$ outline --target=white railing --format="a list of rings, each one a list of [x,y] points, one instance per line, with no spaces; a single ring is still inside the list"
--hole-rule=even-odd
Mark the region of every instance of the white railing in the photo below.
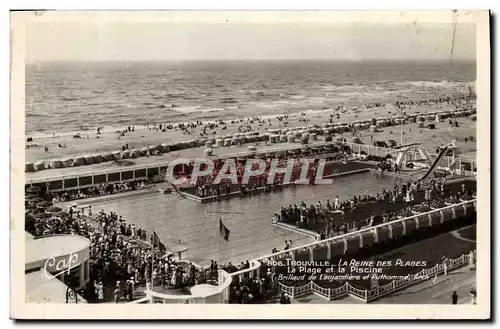
[[[225,271],[219,269],[219,277],[221,281],[214,291],[201,295],[197,294],[185,295],[177,295],[165,294],[149,290],[145,291],[146,296],[138,301],[130,302],[133,303],[144,303],[147,301],[150,303],[179,304],[192,303],[205,303],[213,298],[213,301],[217,303],[227,303],[229,300],[229,287],[232,281],[232,277]]]
[[[366,303],[380,298],[387,295],[391,294],[396,291],[432,278],[445,272],[444,263],[437,263],[433,268],[424,269],[417,273],[405,276],[405,278],[394,280],[387,284],[370,289],[360,289],[353,286],[348,282],[337,288],[323,288],[313,282],[304,285],[299,287],[290,287],[278,282],[278,287],[279,291],[287,293],[292,298],[302,295],[309,292],[315,293],[330,300],[349,295]],[[448,260],[446,272],[468,265],[474,265],[476,255],[476,251],[472,251],[471,253],[462,255],[455,259]]]
[[[266,260],[278,257],[284,254],[289,254],[292,252],[301,250],[305,248],[315,247],[321,244],[337,242],[353,237],[357,237],[361,234],[368,233],[373,233],[373,231],[382,228],[387,228],[392,225],[409,221],[417,219],[421,217],[425,219],[428,215],[433,214],[440,214],[440,211],[444,211],[449,209],[463,207],[463,206],[471,204],[475,207],[476,199],[464,201],[463,202],[437,209],[426,212],[421,213],[389,222],[380,224],[375,226],[364,228],[357,231],[333,237],[323,240],[292,248],[272,254],[266,255],[253,260],[259,261]]]
[[[354,237],[358,237],[364,234],[374,234],[378,229],[387,228],[403,223],[403,227],[406,227],[405,223],[411,220],[420,220],[429,221],[429,215],[440,215],[442,224],[444,214],[447,210],[460,209],[464,210],[464,215],[468,205],[476,207],[476,199],[472,199],[455,204],[410,216],[374,226],[361,229],[357,231],[296,247],[291,248],[287,250],[259,257],[250,261],[250,268],[229,274],[232,277],[239,277],[241,280],[246,274],[259,276],[261,263],[270,260],[277,260],[287,258],[291,258],[293,253],[317,247],[330,246],[336,242],[344,242]],[[298,295],[310,292],[314,292],[331,300],[349,294],[366,302],[376,299],[412,284],[417,283],[417,280],[412,279],[416,274],[394,281],[386,285],[377,287],[373,291],[358,289],[347,283],[335,289],[328,288],[328,291],[313,282],[310,282],[300,287],[289,287],[279,282],[277,285],[279,290],[286,293],[292,298]],[[424,276],[431,276],[444,272],[443,264],[438,264],[434,267],[429,269],[424,269],[417,275]],[[450,260],[448,270],[459,267],[464,265],[467,256],[464,255],[454,260]]]

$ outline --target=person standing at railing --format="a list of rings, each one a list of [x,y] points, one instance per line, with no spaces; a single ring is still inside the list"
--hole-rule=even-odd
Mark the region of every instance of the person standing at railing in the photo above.
[[[339,210],[340,208],[340,200],[338,196],[336,196],[334,200],[334,208],[335,210]]]
[[[471,270],[474,269],[475,265],[475,258],[474,251],[470,251],[468,256],[469,262],[469,266],[471,266]]]
[[[458,296],[456,291],[453,291],[452,298],[452,303],[453,305],[457,305],[458,303]]]
[[[469,295],[471,298],[471,303],[472,305],[476,305],[477,303],[477,293],[475,289],[471,289],[471,290],[469,294]]]
[[[447,275],[448,265],[448,259],[445,254],[442,258],[443,260],[443,269],[445,277]]]

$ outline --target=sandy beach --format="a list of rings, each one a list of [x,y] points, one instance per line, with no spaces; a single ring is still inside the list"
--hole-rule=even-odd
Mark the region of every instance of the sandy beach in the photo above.
[[[104,131],[98,136],[95,130],[84,131],[80,133],[81,139],[76,139],[71,136],[58,136],[56,132],[54,137],[33,138],[33,143],[38,146],[26,149],[26,163],[40,160],[59,159],[63,157],[99,153],[97,152],[120,150],[123,145],[128,144],[130,149],[165,143],[195,139],[201,137],[202,125],[191,130],[191,134],[187,134],[180,130],[171,129],[164,132],[155,130],[139,129],[121,136],[115,131]],[[404,143],[421,142],[431,153],[435,153],[435,147],[456,140],[458,145],[458,153],[468,157],[475,157],[476,145],[476,123],[464,117],[458,119],[460,127],[451,127],[446,120],[437,124],[436,129],[418,128],[416,123],[403,125]],[[328,123],[331,114],[340,113],[331,109],[318,112],[289,116],[287,126],[275,118],[260,124],[256,122],[251,123],[242,118],[240,122],[227,122],[224,130],[222,125],[215,129],[207,129],[208,137],[218,137],[238,132],[238,128],[245,125],[250,125],[253,131],[257,131],[262,134],[271,129],[290,128],[318,124]],[[389,104],[382,107],[367,109],[350,110],[340,114],[340,118],[334,118],[334,122],[350,122],[356,120],[364,120],[373,118],[397,116],[399,112],[393,105]],[[371,133],[366,130],[357,133],[364,144],[372,144],[371,138],[373,134],[373,140],[396,140],[399,144],[400,138],[400,126],[385,127],[381,132]],[[415,106],[404,108],[408,115],[438,111],[455,110],[454,106],[438,105],[433,107]],[[464,138],[470,136],[475,137],[473,142],[464,143]],[[352,137],[351,133],[343,133],[347,137]],[[44,152],[44,146],[48,146],[48,152]],[[307,122],[301,121],[307,117]],[[61,144],[67,147],[57,147]]]

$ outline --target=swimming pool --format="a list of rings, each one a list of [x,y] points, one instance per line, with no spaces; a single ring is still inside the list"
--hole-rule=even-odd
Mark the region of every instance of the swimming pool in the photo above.
[[[221,241],[220,260],[224,263],[233,262],[233,264],[270,253],[273,248],[283,249],[285,240],[293,240],[293,247],[312,242],[310,237],[272,226],[271,221],[274,212],[278,212],[281,206],[298,203],[303,200],[307,203],[322,201],[339,196],[342,200],[354,195],[379,192],[384,188],[391,187],[401,179],[391,176],[374,173],[363,173],[335,179],[332,185],[300,186],[286,188],[280,191],[204,204],[181,198],[175,195],[154,194],[121,198],[107,201],[92,202],[94,214],[102,209],[107,212],[113,211],[123,216],[127,223],[133,223],[147,230],[149,235],[154,229],[164,244],[168,245],[180,239],[186,243],[189,249],[183,254],[183,258],[203,264],[209,263],[211,259],[219,261],[219,218],[221,218],[230,231],[229,242]],[[223,214],[213,214],[219,211]]]

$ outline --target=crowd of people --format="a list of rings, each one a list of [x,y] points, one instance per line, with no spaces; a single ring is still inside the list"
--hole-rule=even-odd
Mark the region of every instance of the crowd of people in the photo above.
[[[139,287],[150,289],[154,286],[165,289],[172,288],[177,289],[192,286],[196,284],[207,283],[217,284],[219,266],[216,261],[212,261],[209,267],[199,267],[191,263],[178,262],[169,254],[165,254],[163,248],[151,248],[155,243],[153,235],[150,236],[150,244],[146,243],[148,235],[145,230],[133,224],[127,224],[123,217],[114,212],[107,213],[101,210],[94,216],[91,206],[85,209],[79,209],[72,207],[66,212],[61,211],[56,214],[48,215],[38,207],[34,208],[32,213],[26,217],[26,231],[35,236],[40,236],[56,234],[67,234],[80,235],[90,239],[90,281],[81,293],[88,302],[99,303],[113,301],[117,303],[131,301],[136,298],[135,293]],[[245,291],[255,291],[250,283],[233,283],[232,289],[238,289],[236,300],[244,301],[253,300],[253,297],[247,295]],[[222,268],[231,273],[251,267],[248,261],[235,266],[230,263]],[[39,210],[38,214],[35,209]]]
[[[238,192],[243,196],[250,192],[257,190],[261,188],[265,188],[267,192],[271,190],[271,186],[267,184],[267,180],[264,179],[255,180],[247,184],[235,185],[228,183],[214,184],[200,185],[196,187],[196,196],[203,198],[212,197],[217,198],[223,195],[227,195],[231,193]]]
[[[35,212],[27,218],[26,230],[35,236],[39,236],[55,234],[70,234],[84,236],[90,240],[90,282],[82,293],[89,302],[102,302],[108,299],[106,293],[110,291],[113,284],[115,301],[119,301],[123,298],[131,301],[134,286],[145,280],[148,276],[147,272],[148,264],[151,260],[153,251],[145,242],[147,235],[146,231],[132,224],[127,224],[122,217],[113,212],[108,214],[101,210],[94,218],[90,207],[87,214],[71,207],[67,213],[63,212],[49,217],[40,216]],[[121,291],[119,295],[116,290]]]
[[[150,289],[152,285],[167,288],[180,288],[206,282],[216,284],[218,279],[218,271],[219,267],[230,273],[249,268],[251,264],[247,261],[235,266],[231,263],[221,267],[214,260],[209,267],[201,268],[193,264],[179,263],[173,257],[151,247],[156,244],[152,235],[149,245],[146,231],[133,224],[127,224],[122,217],[113,212],[106,213],[102,210],[93,217],[91,206],[86,215],[83,211],[71,207],[67,213],[63,212],[57,215],[46,216],[47,212],[34,210],[26,219],[26,230],[35,236],[55,234],[72,234],[84,236],[90,240],[90,282],[83,293],[89,302],[103,302],[113,300],[117,302],[133,300],[136,289],[142,285]],[[401,212],[408,212],[416,205],[444,199],[457,200],[467,195],[473,196],[475,192],[466,188],[464,183],[459,191],[446,190],[446,179],[432,179],[425,185],[418,181],[408,182],[377,193],[355,196],[343,201],[337,195],[333,200],[319,201],[315,204],[302,203],[280,208],[280,212],[274,214],[274,221],[294,224],[300,227],[318,229],[322,240],[352,230],[394,220]],[[273,291],[272,275],[268,272],[257,278],[246,276],[241,281],[235,278],[230,287],[230,299],[232,303],[252,303],[267,299]],[[146,180],[115,184],[103,183],[95,187],[70,191],[52,192],[53,201],[66,201],[95,196],[105,195],[143,188],[147,186]],[[219,195],[231,187],[230,185],[203,185],[196,188],[200,196],[210,195],[215,189],[215,195]],[[293,241],[285,241],[285,250],[291,247]],[[282,296],[279,303],[288,303],[286,296]],[[385,203],[376,207],[369,207],[377,203]],[[279,252],[275,247],[272,252]],[[253,184],[250,189],[258,187]],[[398,205],[392,207],[386,205]]]
[[[350,230],[354,230],[391,221],[397,218],[401,213],[410,213],[417,206],[427,205],[436,200],[446,200],[450,202],[455,202],[466,196],[473,196],[476,192],[466,188],[464,183],[458,191],[446,190],[446,178],[430,179],[429,184],[424,185],[419,181],[409,181],[405,184],[395,185],[393,189],[383,189],[381,193],[376,193],[354,196],[346,200],[342,200],[337,196],[332,200],[328,199],[325,204],[320,201],[315,204],[308,205],[304,202],[286,207],[281,207],[280,213],[274,213],[273,222],[277,223],[281,222],[293,224],[300,228],[313,229],[320,234],[320,240],[333,236],[346,233]]]
[[[137,180],[135,181],[112,183],[104,182],[94,186],[72,190],[66,190],[54,192],[51,192],[53,197],[52,202],[66,202],[81,199],[101,196],[120,193],[131,191],[138,190],[146,188],[149,184],[147,180]]]

